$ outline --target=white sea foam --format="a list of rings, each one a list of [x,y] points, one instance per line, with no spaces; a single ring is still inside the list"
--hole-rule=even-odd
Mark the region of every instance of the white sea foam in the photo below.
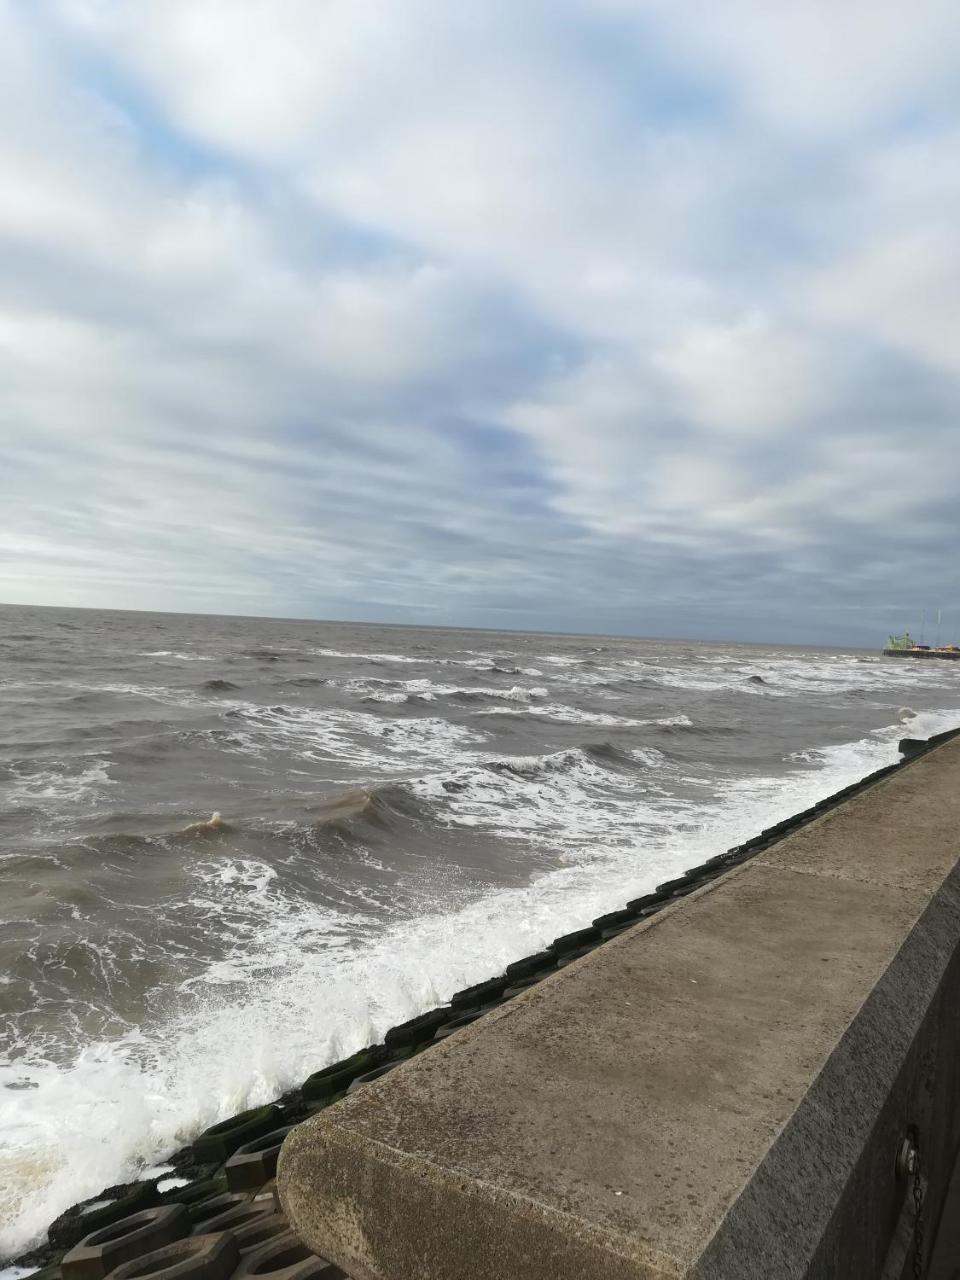
[[[25,766],[10,766],[10,777],[0,782],[0,794],[6,804],[16,807],[42,805],[46,807],[64,804],[93,804],[102,799],[105,788],[114,784],[107,771],[111,761],[101,759],[89,762],[45,761],[41,767],[29,769]]]
[[[138,656],[145,657],[170,658],[180,661],[216,661],[215,655],[208,655],[192,653],[185,653],[174,651],[162,650],[142,653]]]
[[[405,773],[425,763],[454,759],[469,744],[483,742],[483,733],[436,717],[386,719],[374,713],[341,708],[265,707],[249,703],[233,703],[230,714],[236,729],[231,742],[222,743],[222,750],[257,754],[267,749],[284,748],[305,761],[347,763],[372,773]]]
[[[436,665],[436,658],[420,658],[408,655],[385,653],[369,653],[349,652],[321,647],[309,650],[316,656],[367,661],[374,664],[389,664]]]
[[[20,1062],[14,1076],[37,1087],[20,1091],[0,1090],[0,1187],[4,1187],[0,1250],[11,1255],[40,1237],[50,1220],[67,1206],[119,1180],[136,1177],[202,1128],[246,1106],[267,1101],[318,1068],[380,1037],[389,1026],[424,1010],[625,900],[897,758],[896,743],[903,729],[896,723],[857,741],[814,750],[798,769],[728,784],[696,806],[672,801],[673,813],[661,813],[642,769],[630,806],[614,795],[603,831],[591,815],[598,793],[611,791],[602,766],[585,753],[555,753],[555,758],[506,758],[486,778],[467,773],[465,791],[449,795],[438,777],[435,799],[449,801],[450,822],[482,822],[502,805],[504,788],[510,788],[514,810],[501,818],[527,822],[527,840],[553,827],[556,841],[565,822],[573,832],[563,857],[522,887],[502,888],[458,907],[442,900],[416,918],[365,920],[363,943],[343,936],[344,916],[281,891],[277,881],[234,862],[219,891],[252,897],[257,943],[236,949],[227,983],[221,970],[192,985],[185,1007],[160,1028],[90,1045],[68,1068]],[[958,712],[918,714],[911,728],[920,737],[956,725]],[[198,885],[213,874],[208,863],[198,867]]]
[[[757,697],[823,696],[876,693],[881,696],[899,690],[942,688],[951,691],[960,690],[960,666],[949,663],[899,661],[851,654],[805,654],[794,657],[781,652],[765,656],[726,654],[692,656],[686,653],[678,660],[666,656],[605,658],[601,666],[583,667],[575,658],[562,662],[551,674],[551,681],[563,687],[600,687],[634,683],[696,693],[734,692]]]
[[[693,723],[684,713],[668,717],[636,718],[601,712],[595,712],[558,704],[535,703],[527,707],[511,708],[491,708],[475,712],[477,716],[526,715],[567,724],[603,727],[689,726]]]
[[[189,1179],[177,1177],[169,1177],[158,1181],[157,1185],[157,1189],[161,1194],[172,1189],[189,1185]]]
[[[79,692],[86,692],[98,694],[106,693],[126,697],[146,700],[173,707],[197,707],[209,704],[190,691],[162,686],[143,685],[130,683],[110,683],[108,684],[75,684],[71,687]]]
[[[413,698],[425,701],[432,701],[437,696],[450,691],[448,687],[434,682],[429,678],[413,678],[406,680],[374,679],[352,678],[339,683],[341,688],[348,692],[357,694],[369,700],[391,703],[403,702]]]
[[[199,699],[191,692],[167,687],[115,682],[103,684],[94,684],[69,680],[50,681],[20,681],[0,683],[3,691],[14,690],[59,689],[66,696],[88,693],[93,694],[107,694],[146,699],[168,705],[183,706],[200,705]]]
[[[232,859],[228,857],[212,862],[199,863],[197,867],[198,875],[206,871],[209,879],[222,886],[232,886],[243,890],[248,893],[261,895],[265,893],[271,881],[276,878],[277,872],[275,868],[257,859]]]
[[[395,703],[408,700],[431,701],[445,697],[474,698],[485,698],[512,702],[525,703],[548,696],[548,690],[543,687],[514,686],[507,688],[480,686],[468,687],[437,682],[427,678],[404,680],[374,680],[352,679],[343,682],[341,687],[347,691],[359,694],[369,700]]]
[[[407,664],[405,665],[454,666],[486,671],[493,671],[501,668],[502,661],[516,655],[506,653],[490,654],[475,654],[468,658],[443,657],[435,655],[424,657],[392,653],[370,652],[353,652],[324,648],[315,648],[310,650],[315,656],[364,661],[376,665]],[[524,674],[541,674],[538,670]]]
[[[416,780],[407,784],[414,794],[435,804],[436,821],[452,827],[479,827],[496,834],[498,839],[580,856],[585,842],[590,843],[594,857],[598,851],[637,845],[638,840],[671,826],[689,813],[690,805],[672,800],[649,778],[641,788],[626,778],[618,789],[616,776],[582,748],[572,748],[543,756],[502,757],[498,760]]]
[[[769,658],[742,658],[736,655],[724,654],[707,656],[673,666],[667,661],[626,661],[617,665],[667,687],[704,692],[729,690],[777,696],[785,694],[815,696],[873,692],[887,694],[899,690],[942,688],[946,690],[960,690],[960,672],[951,663],[913,662],[906,660],[867,659],[858,655],[805,655],[794,658],[778,654]],[[764,683],[750,682],[750,677],[759,677]]]

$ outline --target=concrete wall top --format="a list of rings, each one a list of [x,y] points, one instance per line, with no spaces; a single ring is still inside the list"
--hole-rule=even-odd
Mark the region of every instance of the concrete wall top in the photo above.
[[[507,1280],[660,1280],[664,1277],[880,1276],[889,1258],[905,1198],[892,1173],[897,1144],[908,1123],[919,1129],[931,1181],[951,1166],[959,1135],[955,1130],[958,1050],[940,1006],[956,996],[960,909],[960,739],[920,758],[701,890],[619,937],[292,1131],[280,1155],[279,1184],[284,1210],[306,1243],[360,1280]]]

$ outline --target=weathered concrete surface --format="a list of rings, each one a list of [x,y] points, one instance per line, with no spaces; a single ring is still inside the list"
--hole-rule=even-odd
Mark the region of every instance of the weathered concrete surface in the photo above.
[[[684,1276],[707,1280],[811,1276],[861,1280],[903,1269],[892,1240],[911,1238],[905,1187],[893,1174],[896,1151],[908,1125],[917,1125],[933,1221],[960,1138],[960,1019],[953,1015],[960,999],[960,740],[931,752],[731,873],[621,936],[293,1131],[280,1154],[279,1185],[284,1209],[304,1241],[361,1280],[507,1280],[640,1280]]]
[[[960,1158],[958,1158],[948,1190],[930,1262],[928,1280],[960,1280]]]

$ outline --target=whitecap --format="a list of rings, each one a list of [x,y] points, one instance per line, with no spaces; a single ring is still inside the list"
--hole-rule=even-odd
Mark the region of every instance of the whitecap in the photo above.
[[[229,976],[223,968],[192,988],[197,999],[150,1033],[135,1028],[114,1040],[93,1043],[69,1065],[34,1063],[24,1069],[37,1087],[24,1094],[0,1088],[0,1186],[16,1189],[5,1204],[0,1246],[10,1257],[40,1237],[51,1219],[71,1204],[155,1165],[203,1128],[248,1106],[271,1100],[313,1071],[381,1037],[387,1028],[434,1005],[624,901],[898,758],[899,722],[859,739],[830,747],[814,747],[785,774],[779,768],[686,801],[665,791],[676,767],[667,760],[611,785],[611,772],[580,748],[535,759],[510,770],[454,759],[414,784],[452,826],[490,825],[527,848],[551,853],[534,867],[530,882],[492,890],[469,902],[434,901],[413,918],[364,918],[348,937],[343,913],[305,901],[232,861],[236,876],[215,882],[214,859],[198,867],[198,884],[207,885],[212,908],[228,893],[232,911],[252,894],[257,943],[238,947]],[[918,737],[956,726],[958,713],[921,712],[910,725]],[[308,724],[277,715],[285,732],[327,739],[330,722]],[[258,707],[251,711],[251,733],[273,733],[276,728]],[[426,732],[431,753],[445,740],[457,754],[464,740],[433,738]],[[449,792],[444,781],[466,782],[464,790]]]
[[[233,703],[230,714],[236,729],[229,739],[220,739],[221,750],[258,754],[265,749],[283,749],[306,761],[347,763],[369,774],[406,774],[424,764],[453,758],[470,744],[482,742],[485,735],[469,727],[436,717],[385,718],[375,713],[343,708],[267,707],[249,703]]]
[[[24,806],[74,804],[92,804],[102,799],[104,787],[115,785],[108,772],[112,761],[99,759],[88,763],[73,763],[62,761],[47,761],[40,768],[23,765],[10,765],[10,775],[5,782],[0,782],[0,793],[6,792],[5,801],[13,807]]]
[[[603,727],[690,726],[694,723],[683,713],[666,717],[635,718],[602,712],[598,712],[557,704],[536,703],[526,707],[486,709],[476,712],[476,716],[526,715],[567,724]]]
[[[138,656],[145,657],[156,657],[160,658],[167,657],[180,661],[212,661],[216,660],[216,656],[192,653],[185,653],[174,651],[162,650],[142,653]]]
[[[432,659],[424,659],[408,655],[376,652],[370,653],[350,652],[321,647],[310,650],[316,656],[366,661],[376,664],[404,664],[423,665],[427,662],[434,664]]]

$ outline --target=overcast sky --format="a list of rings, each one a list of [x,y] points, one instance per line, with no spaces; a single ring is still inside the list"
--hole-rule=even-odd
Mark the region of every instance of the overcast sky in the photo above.
[[[19,602],[878,645],[887,631],[941,605],[960,641],[960,49],[954,0],[805,0],[801,5],[752,0],[47,0],[0,0],[0,599]]]

